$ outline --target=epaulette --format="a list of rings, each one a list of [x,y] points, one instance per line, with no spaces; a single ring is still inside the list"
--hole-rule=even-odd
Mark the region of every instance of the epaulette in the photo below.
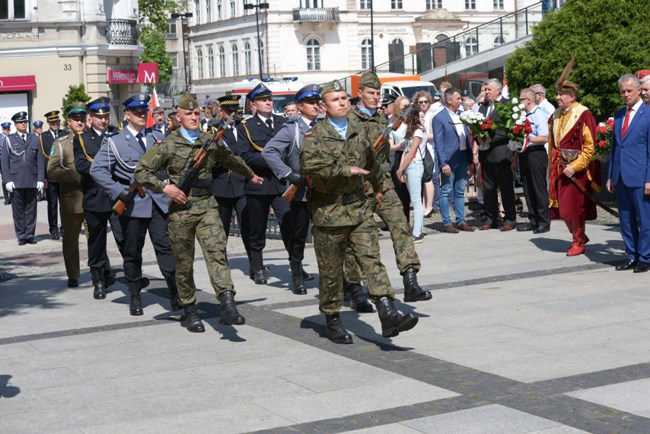
[[[242,124],[246,124],[247,120],[248,119],[245,119],[240,122]]]

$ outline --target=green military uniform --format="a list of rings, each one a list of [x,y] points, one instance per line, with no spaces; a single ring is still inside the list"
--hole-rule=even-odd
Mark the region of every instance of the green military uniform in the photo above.
[[[211,146],[191,189],[188,193],[189,209],[175,202],[170,202],[168,228],[171,246],[176,260],[176,275],[180,302],[186,307],[194,304],[196,299],[193,269],[196,237],[202,249],[211,283],[218,297],[223,293],[229,291],[235,293],[225,254],[227,241],[218,212],[216,200],[211,192],[212,168],[219,165],[250,178],[254,176],[253,172],[240,157],[236,156],[220,141]],[[184,137],[179,129],[168,136],[158,145],[151,148],[139,161],[134,175],[137,182],[155,192],[161,192],[167,184],[155,175],[160,168],[166,173],[171,183],[177,183],[187,166],[201,146],[213,136],[203,132],[193,144]],[[179,108],[194,109],[195,100],[184,96],[179,103]]]

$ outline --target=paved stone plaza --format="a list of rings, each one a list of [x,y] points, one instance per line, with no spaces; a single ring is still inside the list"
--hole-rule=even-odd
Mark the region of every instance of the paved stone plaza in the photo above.
[[[567,259],[570,236],[562,222],[554,222],[550,233],[540,234],[493,231],[429,235],[417,247],[423,266],[418,276],[421,284],[435,293],[430,302],[398,306],[421,317],[418,327],[391,340],[382,338],[377,314],[359,314],[345,307],[341,317],[354,336],[354,345],[338,346],[325,339],[324,316],[318,313],[317,281],[308,282],[308,296],[295,296],[286,287],[290,276],[285,252],[278,240],[269,241],[265,257],[274,274],[267,286],[256,286],[246,276],[247,266],[239,238],[230,239],[229,254],[239,307],[248,324],[237,328],[218,324],[219,309],[201,257],[196,260],[195,279],[200,291],[198,308],[206,324],[206,334],[189,334],[180,322],[180,315],[167,312],[166,291],[149,242],[146,246],[145,273],[153,283],[143,294],[144,317],[129,317],[125,281],[120,278],[105,300],[93,300],[88,269],[84,267],[80,288],[67,288],[59,241],[51,241],[47,235],[45,202],[39,203],[38,245],[18,247],[13,232],[10,207],[0,206],[0,266],[5,280],[0,285],[0,433],[241,432],[317,432],[505,434],[542,433],[650,433],[650,275],[614,271],[612,264],[624,259],[618,226],[589,223],[587,255]],[[402,286],[388,234],[381,235],[382,257],[401,300]],[[307,248],[305,266],[310,272],[318,272],[312,247]],[[122,266],[114,247],[110,258],[115,269]],[[85,267],[85,240],[82,236],[82,259]]]

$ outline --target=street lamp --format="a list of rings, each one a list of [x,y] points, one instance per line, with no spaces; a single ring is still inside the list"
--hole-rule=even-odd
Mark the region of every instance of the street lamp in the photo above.
[[[244,9],[246,10],[255,9],[255,13],[257,33],[258,56],[259,68],[259,77],[261,81],[263,78],[262,61],[261,44],[260,33],[259,18],[258,14],[260,9],[269,9],[269,3],[263,2],[262,3],[258,0],[256,4],[250,4],[244,1]]]
[[[194,15],[191,13],[186,13],[182,14],[176,13],[172,13],[171,18],[176,20],[181,19],[181,25],[183,56],[183,69],[184,73],[185,89],[188,93],[190,90],[191,77],[189,77],[188,65],[185,45],[186,41],[185,37],[186,31],[185,31],[187,19]]]

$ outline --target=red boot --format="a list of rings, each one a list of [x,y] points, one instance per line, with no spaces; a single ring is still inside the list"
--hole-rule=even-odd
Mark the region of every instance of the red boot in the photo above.
[[[585,234],[585,227],[584,223],[574,223],[572,226],[573,242],[570,248],[567,252],[566,256],[576,256],[585,253],[585,245],[589,240]]]

